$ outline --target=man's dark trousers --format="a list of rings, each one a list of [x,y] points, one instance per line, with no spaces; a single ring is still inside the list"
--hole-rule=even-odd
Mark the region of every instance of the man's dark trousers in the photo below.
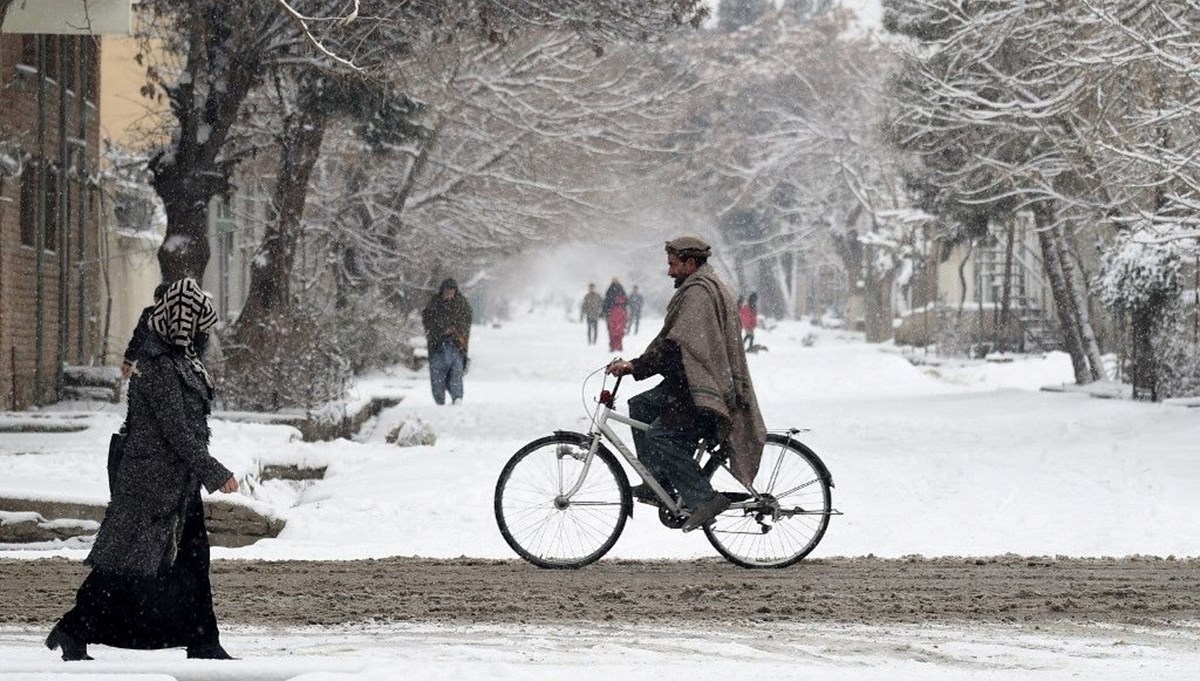
[[[694,418],[663,417],[669,406],[677,409],[679,405],[670,405],[670,394],[662,382],[654,388],[629,399],[630,418],[651,425],[647,431],[633,429],[633,438],[638,457],[664,488],[678,492],[685,506],[693,510],[712,498],[715,493],[708,480],[704,477],[694,456],[698,441],[702,438],[711,438],[715,435],[712,421],[697,413]]]

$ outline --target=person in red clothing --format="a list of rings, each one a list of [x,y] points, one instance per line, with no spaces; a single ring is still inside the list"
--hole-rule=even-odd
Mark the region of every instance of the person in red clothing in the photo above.
[[[602,307],[602,314],[606,317],[610,344],[610,351],[618,352],[623,350],[623,338],[628,320],[627,311],[627,297],[624,289],[616,276],[612,281],[606,292]]]
[[[744,343],[747,352],[754,352],[754,335],[757,324],[757,293],[751,293],[746,301],[741,303],[740,310],[741,327],[744,333]]]

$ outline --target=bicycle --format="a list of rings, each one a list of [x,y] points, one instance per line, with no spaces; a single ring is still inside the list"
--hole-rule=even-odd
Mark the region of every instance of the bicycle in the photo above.
[[[641,463],[608,422],[615,421],[643,431],[650,426],[614,411],[620,376],[610,391],[604,378],[588,433],[560,430],[526,444],[512,456],[502,470],[495,489],[494,512],[501,533],[508,545],[524,559],[542,568],[579,568],[598,560],[614,546],[633,511],[633,496],[626,471],[607,445],[611,445],[654,493],[654,497],[637,501],[657,506],[660,522],[673,530],[682,527],[688,512]],[[824,536],[831,516],[842,514],[831,506],[832,475],[815,452],[794,437],[803,430],[793,428],[769,432],[758,473],[749,487],[733,478],[721,443],[699,440],[695,455],[706,478],[731,501],[730,507],[702,528],[709,542],[727,560],[745,568],[783,568],[794,564],[809,554]]]

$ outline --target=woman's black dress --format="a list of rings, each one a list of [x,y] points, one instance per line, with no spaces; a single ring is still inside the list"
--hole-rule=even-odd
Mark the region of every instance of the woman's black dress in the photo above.
[[[94,569],[79,588],[74,608],[64,615],[59,624],[63,631],[82,642],[137,649],[156,649],[187,646],[192,647],[217,643],[219,638],[209,577],[210,552],[200,494],[196,491],[188,504],[175,562],[163,575],[156,577],[129,576]]]

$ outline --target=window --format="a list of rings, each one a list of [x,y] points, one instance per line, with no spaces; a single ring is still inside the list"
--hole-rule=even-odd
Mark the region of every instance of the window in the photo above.
[[[59,193],[62,189],[58,170],[56,166],[47,164],[45,175],[47,184],[45,195],[45,222],[46,228],[43,246],[46,251],[57,251],[57,246],[59,210]]]
[[[96,101],[98,89],[99,72],[98,67],[99,63],[96,39],[91,36],[82,36],[80,46],[80,62],[81,76],[84,80],[84,95],[88,101]]]
[[[20,208],[19,219],[21,244],[30,247],[36,247],[37,229],[37,164],[30,162],[25,165],[20,178]]]
[[[80,43],[80,38],[75,36],[59,36],[62,58],[66,62],[59,65],[65,68],[62,74],[63,82],[66,89],[74,91],[76,86],[76,71],[79,66],[77,45]]]
[[[38,232],[38,179],[43,165],[40,160],[33,160],[26,165],[21,177],[21,202],[19,218],[21,244],[25,246],[36,247]],[[49,251],[57,251],[58,220],[59,208],[58,204],[60,183],[58,169],[47,163],[45,173],[46,189],[42,213],[44,217],[45,233],[43,248]]]
[[[22,50],[19,61],[22,64],[36,68],[38,64],[38,40],[37,35],[27,34],[23,36],[22,45]]]
[[[45,52],[44,56],[45,62],[45,77],[57,80],[59,73],[59,48],[60,36],[45,36],[44,42],[45,48]]]

